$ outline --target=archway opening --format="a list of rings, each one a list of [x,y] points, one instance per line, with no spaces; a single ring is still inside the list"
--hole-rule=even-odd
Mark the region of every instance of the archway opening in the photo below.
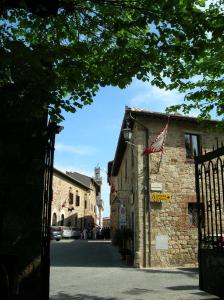
[[[62,214],[61,217],[60,225],[63,226],[64,226],[64,214]]]
[[[57,217],[56,213],[53,213],[52,222],[52,226],[56,226],[57,224]]]

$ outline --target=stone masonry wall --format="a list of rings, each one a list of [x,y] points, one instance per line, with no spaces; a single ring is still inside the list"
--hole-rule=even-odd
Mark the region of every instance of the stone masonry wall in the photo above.
[[[196,203],[195,184],[194,163],[193,159],[186,159],[186,154],[184,136],[185,132],[200,135],[201,144],[204,149],[211,150],[218,137],[221,142],[222,136],[201,128],[196,124],[191,124],[188,122],[172,121],[169,126],[168,132],[163,154],[159,153],[150,155],[150,183],[158,182],[162,184],[162,193],[170,193],[172,197],[171,201],[158,203],[151,202],[151,266],[167,267],[168,266],[182,266],[197,265],[197,226],[189,224],[188,209],[188,203]],[[155,121],[148,124],[151,129],[152,138],[160,131],[163,126],[160,121]],[[167,249],[161,249],[161,238],[164,243],[168,240]]]
[[[146,144],[145,128],[149,128],[149,143],[154,139],[165,125],[168,120],[160,118],[139,116],[132,129],[132,138],[131,143],[125,145],[125,151],[117,176],[118,188],[117,197],[125,207],[126,211],[126,218],[127,222],[126,227],[134,230],[134,265],[137,267],[159,267],[182,266],[193,266],[197,265],[197,243],[198,239],[197,228],[197,224],[193,225],[189,218],[189,208],[193,207],[196,213],[195,173],[194,175],[194,160],[186,158],[185,140],[184,137],[185,133],[195,134],[200,136],[200,143],[203,149],[209,151],[216,144],[217,140],[223,141],[223,136],[214,130],[210,130],[194,122],[187,120],[171,120],[169,126],[163,154],[159,153],[150,154],[149,159],[149,179],[147,176],[147,159],[143,154]],[[159,193],[170,193],[172,197],[170,201],[163,201],[159,203],[152,202],[152,195],[151,184],[160,183],[162,187]],[[148,184],[150,190],[148,196],[147,191]],[[134,222],[132,219],[134,214]]]
[[[94,210],[96,210],[96,192],[93,185],[91,188],[94,190],[88,189],[75,184],[74,182],[59,175],[54,172],[53,181],[53,199],[51,212],[52,218],[51,224],[53,220],[53,214],[57,214],[57,222],[59,226],[63,214],[64,216],[64,225],[68,226],[70,222],[72,227],[76,227],[83,228],[84,226],[84,217],[87,220],[85,226],[88,226],[88,220],[92,220],[96,221],[96,214]],[[73,195],[73,204],[69,205],[68,199],[69,195],[69,190]],[[80,205],[76,207],[76,192],[80,197]],[[87,204],[87,209],[84,204],[86,198]],[[77,223],[75,222],[77,217]],[[70,209],[73,207],[73,210]]]

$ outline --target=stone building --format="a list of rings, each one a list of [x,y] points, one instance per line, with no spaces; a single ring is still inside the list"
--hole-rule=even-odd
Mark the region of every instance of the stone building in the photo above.
[[[223,141],[223,135],[216,130],[212,130],[198,122],[196,118],[188,117],[177,114],[169,116],[169,124],[165,142],[163,152],[153,153],[145,155],[143,153],[168,122],[168,115],[137,109],[126,108],[115,154],[114,160],[108,163],[108,181],[111,187],[110,199],[111,209],[111,228],[113,237],[117,229],[124,227],[132,229],[134,233],[134,240],[131,244],[134,257],[134,266],[139,267],[191,266],[197,264],[197,218],[194,167],[194,152],[199,153],[200,149],[209,151],[218,141]],[[124,131],[132,132],[132,137],[126,142],[123,135]],[[210,121],[210,128],[216,125],[217,121]]]
[[[99,191],[96,199],[97,203],[98,212],[97,219],[97,224],[101,229],[102,225],[102,213],[104,209],[104,203],[101,197],[101,191]],[[95,167],[95,176],[94,178],[97,184],[100,186],[102,185],[102,180],[100,167],[96,166],[98,167]]]
[[[52,213],[51,224],[54,225],[69,226],[81,228],[87,227],[91,227],[95,225],[97,220],[97,198],[100,193],[100,185],[96,182],[94,178],[75,172],[68,172],[64,173],[54,168],[53,183],[53,197],[51,213]]]
[[[110,228],[110,217],[104,217],[103,220],[103,228]]]

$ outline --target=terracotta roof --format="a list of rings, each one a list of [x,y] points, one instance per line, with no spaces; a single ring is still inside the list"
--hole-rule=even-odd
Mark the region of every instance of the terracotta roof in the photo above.
[[[68,172],[65,173],[55,168],[54,169],[54,173],[58,174],[66,179],[79,186],[85,187],[84,188],[89,190],[90,188],[89,186],[83,183],[83,182],[76,179],[68,174],[66,173]]]
[[[72,178],[86,186],[90,189],[91,189],[91,183],[92,183],[97,187],[97,191],[99,189],[99,185],[97,183],[94,178],[87,176],[77,172],[68,172],[67,170],[66,174]]]

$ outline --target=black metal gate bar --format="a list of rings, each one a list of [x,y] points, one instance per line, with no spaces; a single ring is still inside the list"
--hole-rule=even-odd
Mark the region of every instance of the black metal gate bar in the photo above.
[[[223,238],[224,218],[223,216],[224,212],[224,199],[223,190],[224,182],[223,178],[224,162],[220,156],[224,155],[224,148],[219,148],[212,152],[207,153],[203,155],[195,157],[195,166],[196,184],[196,188],[198,204],[198,211],[199,247],[217,248],[223,248],[224,246]],[[215,155],[220,155],[216,158]]]
[[[223,170],[222,161],[219,157],[217,160],[217,167],[218,171],[220,168],[221,172],[221,179],[220,176],[220,172],[217,172],[218,191],[218,203],[217,203],[219,210],[219,219],[221,235],[221,240],[223,240],[224,236],[223,237],[223,232],[222,215],[222,208],[221,193],[223,196],[223,191],[222,187],[220,183],[223,182]]]
[[[54,123],[50,123],[47,128],[46,143],[45,161],[44,184],[43,199],[42,220],[42,224],[41,247],[41,285],[42,283],[41,290],[41,299],[45,300],[49,300],[49,288],[50,266],[50,231],[51,209],[51,205],[53,194],[52,184],[53,178],[53,172],[54,152],[55,138],[55,134],[60,132],[62,128]]]
[[[211,152],[195,156],[195,172],[198,213],[198,237],[199,241],[198,246],[199,276],[199,285],[201,289],[219,296],[223,296],[224,292],[223,280],[224,274],[224,194],[224,145]]]

